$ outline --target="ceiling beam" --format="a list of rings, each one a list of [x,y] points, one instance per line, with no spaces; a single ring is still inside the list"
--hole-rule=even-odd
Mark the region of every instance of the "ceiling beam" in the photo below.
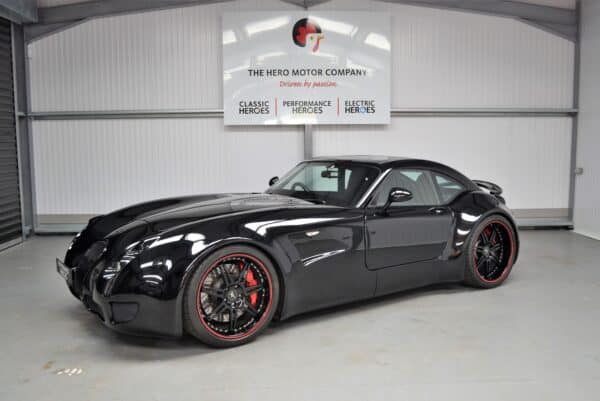
[[[41,8],[37,10],[38,18],[37,23],[31,24],[25,24],[24,29],[26,42],[29,43],[36,40],[71,27],[93,18],[147,11],[197,5],[225,2],[230,0],[96,0],[87,2],[69,4],[60,6]]]
[[[44,37],[67,29],[82,23],[88,19],[81,19],[67,22],[56,23],[50,24],[28,24],[24,26],[24,37],[25,43],[29,43],[35,40],[40,39]]]
[[[60,23],[70,22],[78,20],[128,13],[186,6],[224,2],[229,0],[97,0],[95,1],[77,3],[60,6],[41,8],[38,9],[38,19],[37,23],[46,25]]]
[[[577,25],[569,25],[546,23],[542,22],[533,20],[525,19],[519,19],[523,22],[527,24],[537,28],[564,38],[571,41],[576,41],[578,29]]]
[[[387,2],[466,11],[514,18],[530,25],[572,41],[576,41],[578,24],[576,11],[568,9],[524,3],[518,1],[500,0],[379,0]],[[97,0],[88,2],[71,4],[37,9],[37,23],[25,25],[26,40],[29,42],[67,28],[72,25],[92,18],[119,14],[212,3],[224,2],[229,0]],[[327,0],[282,0],[307,9],[312,6],[329,1]],[[9,4],[20,2],[17,0],[7,0]],[[21,0],[21,2],[35,2],[35,0]]]
[[[576,10],[506,0],[379,0],[385,2],[448,9],[453,9],[461,11],[474,12],[486,14],[513,18],[553,33],[572,41],[576,41],[576,36],[578,21]]]
[[[499,0],[382,0],[387,2],[408,4],[446,8],[483,12],[489,14],[528,19],[542,22],[568,25],[572,25],[576,23],[577,19],[575,10],[566,9],[527,3],[517,1]]]
[[[296,5],[305,8],[303,9],[307,9],[318,4],[324,3],[329,1],[331,0],[282,0],[282,1]]]
[[[19,24],[29,22],[36,22],[38,17],[37,12],[37,0],[2,0],[0,3],[0,16]]]

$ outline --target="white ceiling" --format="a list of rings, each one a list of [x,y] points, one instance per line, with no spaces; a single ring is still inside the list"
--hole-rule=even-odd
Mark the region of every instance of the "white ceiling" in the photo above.
[[[544,5],[557,7],[574,9],[575,7],[576,0],[520,0],[521,2],[528,3]],[[92,0],[37,0],[38,7],[50,7],[63,5],[77,3],[81,3],[86,2]]]

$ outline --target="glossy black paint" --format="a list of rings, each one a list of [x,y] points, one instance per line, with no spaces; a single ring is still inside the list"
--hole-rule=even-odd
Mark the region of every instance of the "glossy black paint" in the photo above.
[[[457,282],[463,279],[465,260],[465,244],[477,222],[494,213],[504,215],[516,227],[508,209],[498,198],[485,192],[461,174],[441,164],[421,160],[388,158],[358,158],[324,159],[325,161],[352,160],[373,165],[382,172],[395,167],[423,168],[443,173],[461,183],[467,189],[447,205],[432,207],[405,207],[392,205],[386,209],[360,206],[349,208],[314,204],[295,198],[269,194],[219,194],[167,199],[140,204],[92,219],[88,225],[73,241],[65,257],[65,264],[73,269],[73,284],[69,289],[91,310],[99,315],[106,324],[117,330],[139,334],[178,336],[182,334],[182,300],[186,283],[194,267],[211,252],[230,244],[244,244],[256,247],[268,255],[277,269],[283,294],[277,306],[277,318],[282,319],[308,311],[439,282]],[[116,275],[108,268],[123,258],[128,246],[147,238],[155,238]]]

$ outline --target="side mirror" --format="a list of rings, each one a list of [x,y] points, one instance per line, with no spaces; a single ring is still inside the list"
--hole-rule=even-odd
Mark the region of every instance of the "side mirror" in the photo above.
[[[390,190],[387,202],[384,206],[384,210],[386,209],[393,203],[405,202],[413,198],[412,192],[408,190],[403,188],[395,187]]]
[[[269,187],[273,186],[275,184],[279,181],[279,177],[277,176],[275,176],[271,178],[268,183]]]

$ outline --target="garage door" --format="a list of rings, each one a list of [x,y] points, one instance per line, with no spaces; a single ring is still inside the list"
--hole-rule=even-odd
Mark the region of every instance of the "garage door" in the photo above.
[[[11,31],[10,22],[0,17],[0,250],[22,241],[22,234],[21,215],[18,168],[16,131],[14,106]]]

